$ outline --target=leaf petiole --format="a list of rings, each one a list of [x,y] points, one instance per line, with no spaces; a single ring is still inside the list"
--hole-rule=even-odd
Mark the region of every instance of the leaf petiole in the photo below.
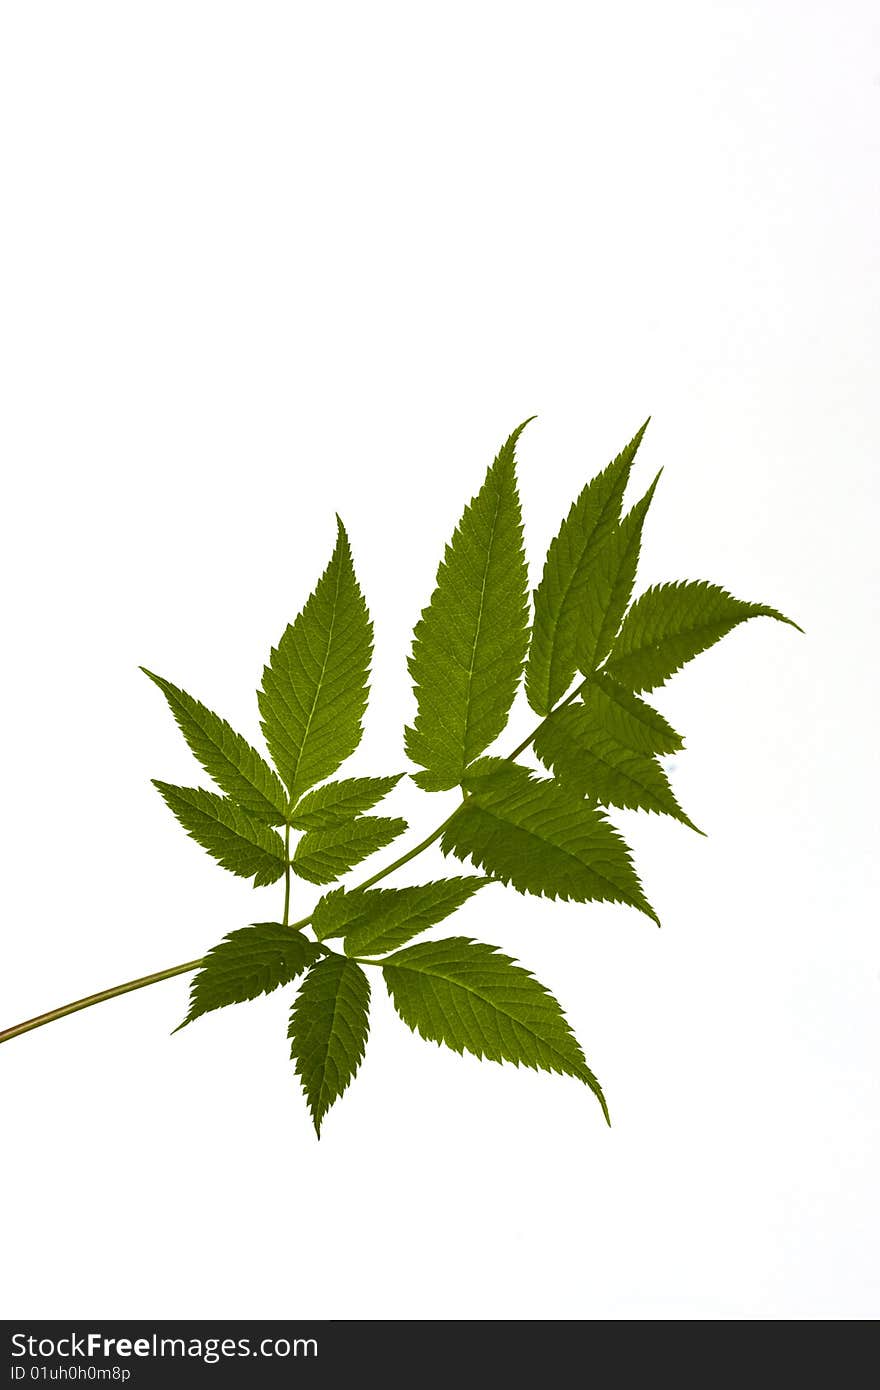
[[[290,839],[290,823],[285,822],[284,845],[285,864],[284,881],[284,904],[282,921],[284,926],[289,925],[290,894],[291,880]]]
[[[506,757],[506,761],[514,761],[525,749],[531,745],[550,716],[543,718],[539,723],[525,739],[510,753]],[[558,703],[550,713],[555,713],[571,704],[578,696],[582,694],[589,682],[589,678],[585,678],[569,695]]]
[[[0,1043],[78,1011],[121,995],[200,968],[204,961],[199,958],[113,987],[72,1002],[66,1005],[38,1016],[0,1032]]]

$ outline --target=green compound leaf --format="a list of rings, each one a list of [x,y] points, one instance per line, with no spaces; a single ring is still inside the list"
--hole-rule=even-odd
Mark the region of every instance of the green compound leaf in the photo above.
[[[416,626],[409,666],[418,707],[414,725],[406,730],[406,753],[425,770],[414,775],[415,782],[426,790],[443,790],[460,784],[467,765],[485,749],[504,728],[519,682],[528,645],[527,570],[523,548],[522,521],[515,472],[515,445],[527,421],[512,433],[489,469],[481,490],[466,508],[438,570],[436,587]]]
[[[583,701],[593,719],[621,744],[645,755],[670,755],[684,748],[684,740],[658,711],[602,672],[597,672],[583,690]]]
[[[766,616],[800,629],[796,623],[771,607],[736,599],[721,587],[702,581],[682,581],[653,586],[639,597],[628,612],[604,669],[616,681],[634,691],[649,691],[662,685],[689,660],[711,646],[740,623],[754,617]]]
[[[176,1032],[204,1013],[232,1004],[253,999],[295,979],[319,957],[318,948],[301,933],[287,926],[271,922],[251,925],[231,933],[208,952],[192,982],[189,1014]]]
[[[678,804],[663,770],[655,759],[619,743],[593,715],[589,707],[578,702],[560,709],[550,716],[538,732],[534,741],[535,752],[563,786],[602,805],[645,810],[671,816],[702,834]]]
[[[396,786],[403,774],[384,777],[362,777],[330,782],[310,792],[300,800],[290,818],[291,825],[298,829],[307,830],[327,829],[353,819],[359,814],[370,809]]]
[[[418,943],[391,956],[381,967],[396,1010],[407,1025],[426,1039],[445,1044],[457,1052],[469,1051],[480,1058],[575,1076],[593,1091],[608,1121],[608,1113],[601,1087],[590,1069],[557,1001],[530,973],[494,948],[460,936],[437,941]]]
[[[632,863],[628,848],[601,812],[587,805],[581,797],[557,783],[533,777],[527,769],[509,762],[486,758],[472,771],[466,784],[472,793],[450,820],[441,839],[442,851],[470,861],[492,876],[523,892],[566,900],[620,902],[634,906],[659,924],[659,919],[645,897]]]
[[[556,1000],[521,966],[494,947],[463,937],[413,943],[494,880],[551,899],[627,903],[660,924],[636,874],[629,850],[603,810],[611,805],[666,814],[692,826],[657,759],[683,748],[682,737],[638,692],[656,689],[688,661],[748,618],[764,616],[801,628],[773,607],[742,601],[707,581],[656,584],[631,604],[644,521],[658,480],[621,520],[623,499],[647,421],[621,453],[580,492],[551,543],[538,587],[530,651],[527,580],[515,455],[521,425],[503,445],[447,545],[431,597],[416,626],[409,663],[417,711],[405,738],[417,785],[431,792],[461,786],[463,802],[442,825],[355,888],[324,891],[312,913],[293,927],[263,922],[229,934],[199,962],[184,1027],[202,1014],[297,981],[303,985],[289,1018],[291,1052],[319,1135],[324,1116],[361,1066],[368,1031],[369,985],[361,964],[382,968],[396,1010],[412,1029],[459,1052],[575,1076],[594,1092],[607,1118],[604,1096]],[[191,750],[220,791],[153,783],[187,832],[225,867],[260,886],[284,879],[285,918],[289,917],[290,869],[314,884],[329,885],[406,830],[405,820],[369,814],[403,776],[342,777],[338,769],[360,743],[372,650],[372,626],[339,518],[333,555],[308,600],[270,655],[258,694],[261,724],[274,766],[226,721],[171,681],[142,668],[164,695]],[[524,668],[528,702],[544,722],[528,739],[553,778],[486,753],[506,723]],[[400,888],[374,887],[438,840],[443,850],[483,872]],[[88,998],[0,1033],[0,1042],[88,1003]],[[192,962],[133,982],[143,984],[190,970]],[[132,981],[91,1000],[130,990]],[[300,836],[291,859],[291,826]],[[317,943],[298,929],[310,923]]]
[[[339,935],[345,936],[345,952],[351,956],[371,956],[398,948],[408,940],[452,914],[491,880],[476,876],[452,878],[399,889],[363,889],[326,895],[336,901],[316,920],[313,915],[312,925],[319,939]]]
[[[370,987],[366,975],[355,962],[334,954],[318,961],[308,973],[291,1012],[288,1036],[291,1042],[291,1057],[296,1066],[318,1136],[324,1116],[353,1079],[363,1058],[368,1030]]]
[[[283,875],[286,860],[284,844],[277,832],[251,817],[233,801],[202,789],[176,786],[153,779],[153,784],[189,835],[206,850],[224,867],[244,878],[254,877],[254,887],[272,884]]]
[[[385,847],[407,829],[407,822],[401,818],[362,816],[326,829],[307,832],[299,841],[292,861],[295,872],[301,877],[315,884],[323,885],[334,881],[371,854]]]
[[[578,668],[585,675],[591,675],[610,650],[631,597],[639,556],[643,524],[659,478],[659,472],[644,497],[637,503],[618,526],[613,527],[607,539],[593,554],[585,571],[585,585],[576,640]]]
[[[526,693],[531,706],[539,715],[546,715],[568,689],[578,668],[578,640],[592,560],[619,521],[622,499],[636,454],[647,427],[647,420],[628,445],[602,472],[588,483],[574,503],[549,548],[541,581],[533,597],[535,606],[532,638],[525,678]]]
[[[271,825],[284,823],[288,804],[287,794],[277,775],[259,753],[225,721],[177,686],[145,668],[140,668],[164,694],[180,730],[194,755],[218,786],[252,817]]]
[[[354,572],[348,538],[340,520],[333,556],[307,603],[292,625],[288,625],[263,672],[262,688],[258,696],[264,734],[273,759],[294,801],[312,785],[332,775],[359,744],[367,698],[367,682],[372,649],[372,625]]]

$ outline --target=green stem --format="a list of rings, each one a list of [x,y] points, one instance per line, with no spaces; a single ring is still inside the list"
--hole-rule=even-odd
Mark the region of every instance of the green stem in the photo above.
[[[352,891],[360,891],[371,887],[389,876],[400,867],[413,859],[438,840],[449,823],[460,808],[462,801],[455,809],[451,815],[428,836],[412,848],[366,880],[356,886]],[[299,930],[309,925],[312,919],[312,913],[292,923],[283,923],[290,926],[292,930]]]
[[[52,1022],[69,1014],[133,990],[200,968],[202,958],[132,981],[84,998],[0,1032],[0,1044],[20,1034]],[[366,889],[387,877],[397,869],[414,858],[439,839],[452,817],[450,816],[427,837],[391,863],[358,886]],[[285,900],[283,925],[299,930],[311,923],[311,914],[293,923],[289,923],[290,872],[289,859],[285,877]],[[318,943],[322,950],[329,953],[329,949]],[[287,827],[286,842],[289,841],[289,827]],[[285,850],[289,855],[289,844]]]
[[[512,761],[532,743],[549,716],[543,718],[531,733],[510,753],[506,756],[506,760]],[[554,708],[550,713],[555,713],[571,704],[584,690],[590,678],[585,678],[582,683]]]
[[[290,850],[290,824],[286,822],[284,839],[285,855],[284,894],[283,923],[286,927],[289,923],[291,877]]]
[[[201,958],[127,982],[83,998],[38,1016],[0,1032],[0,1043],[78,1011],[121,995],[197,969],[203,964]]]
[[[389,875],[427,849],[439,839],[460,807],[461,802],[446,820],[441,824],[428,836],[408,851],[358,886],[359,889],[366,889],[389,876]]]
[[[202,964],[202,958],[137,979],[86,997],[0,1032],[0,1044],[18,1035],[49,1023],[82,1009],[126,993],[199,968]],[[366,889],[383,880],[399,868],[416,857],[438,840],[461,806],[457,806],[450,816],[418,844],[357,886],[358,889]],[[293,923],[289,923],[290,890],[289,825],[285,826],[285,891],[283,924],[297,930],[310,925],[311,914]],[[531,733],[506,757],[512,761],[530,745],[545,721],[543,719]],[[580,695],[588,682],[586,678],[575,690],[552,711],[566,706]]]

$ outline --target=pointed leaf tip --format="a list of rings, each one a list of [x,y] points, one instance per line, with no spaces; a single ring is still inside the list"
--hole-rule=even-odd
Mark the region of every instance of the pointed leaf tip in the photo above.
[[[592,675],[610,650],[631,597],[640,553],[642,530],[660,475],[659,471],[645,493],[632,507],[620,522],[612,525],[605,541],[596,550],[584,570],[584,591],[575,648],[578,669],[586,676]]]
[[[521,765],[487,757],[469,779],[470,795],[448,823],[441,839],[441,850],[464,861],[469,857],[475,866],[521,892],[565,900],[619,902],[631,905],[657,921],[656,914],[645,897],[625,843],[600,811],[589,806],[582,796],[555,781],[539,779]]]
[[[593,1074],[558,1002],[534,976],[496,948],[462,936],[408,946],[382,962],[383,974],[394,1006],[404,1023],[427,1040],[442,1043],[460,1054],[468,1051],[479,1058],[574,1076],[593,1090],[607,1118],[607,1111],[600,1085]]]
[[[388,845],[409,828],[404,818],[358,815],[349,820],[340,822],[323,829],[307,830],[298,842],[291,862],[294,872],[300,877],[318,885],[325,885],[335,881],[369,856]]]
[[[548,718],[537,732],[534,742],[535,752],[563,786],[602,807],[614,806],[668,815],[702,834],[677,801],[664,769],[656,757],[628,746],[617,737],[603,720],[603,705],[594,701],[573,704],[558,710]]]
[[[191,984],[190,1010],[183,1022],[173,1031],[172,1036],[204,1013],[236,1003],[252,1000],[294,980],[319,958],[318,948],[299,931],[279,923],[255,923],[231,933],[208,952]]]
[[[525,419],[513,432],[511,438],[518,439],[527,426],[537,418],[537,414],[533,414]]]
[[[284,787],[260,753],[235,731],[229,723],[179,687],[144,667],[139,667],[164,695],[178,726],[193,754],[218,787],[248,815],[265,824],[276,825],[283,823],[286,817],[288,800]]]
[[[704,581],[679,581],[651,586],[638,597],[627,613],[603,670],[616,681],[635,692],[654,690],[694,657],[710,647],[741,623],[755,617],[765,616],[798,628],[796,623],[768,605],[738,600],[720,586]]]
[[[245,812],[236,801],[199,788],[175,786],[156,779],[150,779],[171,811],[191,837],[206,850],[224,867],[244,878],[254,877],[254,886],[263,886],[276,882],[284,872],[285,859],[284,844],[277,832]]]
[[[396,786],[404,774],[395,774],[390,776],[350,778],[327,782],[304,795],[290,813],[290,825],[301,830],[314,830],[327,829],[353,820],[361,813],[370,809]]]

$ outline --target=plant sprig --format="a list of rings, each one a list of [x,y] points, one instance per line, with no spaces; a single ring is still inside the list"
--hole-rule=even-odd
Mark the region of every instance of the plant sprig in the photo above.
[[[232,932],[202,957],[97,993],[0,1032],[0,1042],[112,997],[195,970],[185,1027],[203,1014],[297,982],[288,1031],[292,1057],[318,1134],[329,1109],[356,1076],[368,1038],[371,969],[380,970],[398,1015],[413,1031],[462,1053],[571,1075],[591,1089],[609,1119],[604,1095],[556,999],[529,972],[495,947],[462,935],[416,941],[494,881],[540,897],[628,904],[658,923],[623,839],[607,817],[609,808],[645,809],[698,828],[678,803],[660,760],[684,747],[682,738],[644,696],[746,619],[764,616],[798,627],[771,606],[741,601],[704,580],[653,585],[632,602],[642,530],[659,477],[623,516],[623,498],[647,422],[619,455],[581,490],[550,545],[531,613],[514,451],[526,420],[503,445],[445,549],[433,593],[416,626],[409,663],[417,711],[404,739],[414,782],[428,793],[459,787],[462,801],[429,835],[354,887],[338,881],[408,830],[403,818],[372,813],[404,774],[333,778],[363,737],[373,628],[355,572],[347,533],[338,517],[335,549],[311,596],[269,656],[257,698],[270,761],[217,714],[162,676],[144,671],[162,692],[189,747],[217,790],[153,783],[186,832],[226,869],[261,886],[284,880],[282,920],[250,924]],[[482,872],[403,887],[375,887],[438,841],[442,851]],[[507,757],[486,754],[504,729],[524,673],[527,700],[541,722]],[[290,922],[292,877],[327,888],[308,915]],[[519,761],[530,747],[549,776]]]

